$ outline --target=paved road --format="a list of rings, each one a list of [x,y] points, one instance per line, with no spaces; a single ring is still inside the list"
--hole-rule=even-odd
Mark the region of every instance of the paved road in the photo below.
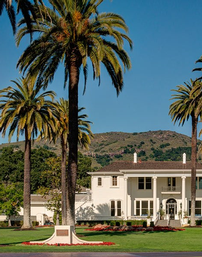
[[[202,252],[181,252],[153,253],[126,253],[106,252],[89,252],[91,253],[85,252],[74,252],[72,253],[67,252],[63,253],[0,253],[0,257],[189,257],[187,256],[193,257],[197,257],[202,256]]]

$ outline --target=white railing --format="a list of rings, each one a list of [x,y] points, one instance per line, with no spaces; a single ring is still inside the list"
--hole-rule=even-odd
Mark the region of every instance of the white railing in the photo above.
[[[181,192],[181,187],[172,186],[168,186],[166,187],[162,187],[162,192]]]

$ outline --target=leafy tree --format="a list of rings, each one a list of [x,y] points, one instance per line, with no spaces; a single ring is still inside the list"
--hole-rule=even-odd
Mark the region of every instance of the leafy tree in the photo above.
[[[44,9],[39,8],[38,15],[38,23],[33,26],[37,32],[41,32],[39,38],[33,41],[29,47],[24,52],[20,58],[18,64],[20,70],[27,70],[29,74],[38,75],[38,82],[43,81],[44,85],[48,85],[48,82],[52,80],[57,69],[61,61],[63,61],[65,70],[65,86],[69,78],[69,149],[68,172],[68,185],[67,189],[68,193],[67,206],[68,211],[67,216],[69,225],[74,225],[75,221],[75,197],[77,168],[78,136],[78,89],[80,69],[83,66],[85,81],[84,92],[86,87],[87,69],[87,58],[89,57],[92,64],[94,78],[100,79],[100,63],[104,65],[112,80],[112,82],[118,94],[122,89],[123,85],[123,74],[121,62],[125,69],[130,69],[131,65],[130,60],[127,54],[123,49],[124,40],[128,41],[132,48],[132,42],[127,35],[128,29],[122,17],[116,14],[110,13],[98,13],[98,7],[104,0],[49,0],[55,11],[48,8],[48,15],[44,15]],[[17,37],[17,45],[21,39],[28,31],[26,27],[19,30]],[[41,13],[44,18],[41,18]]]
[[[52,152],[41,147],[40,148],[31,150],[31,193],[33,193],[37,191],[40,187],[44,185],[47,186],[49,183],[49,177],[41,176],[42,172],[46,171],[48,168],[47,159],[48,161],[50,157],[55,158],[57,157],[56,154]]]
[[[59,157],[53,157],[46,160],[47,170],[43,171],[40,177],[43,181],[45,176],[49,183],[48,182],[45,186],[41,186],[38,190],[38,194],[39,192],[46,200],[47,198],[47,203],[46,205],[47,209],[52,211],[57,214],[56,215],[56,225],[59,225],[59,216],[61,212],[61,158]]]
[[[3,183],[8,184],[8,183],[23,182],[23,171],[24,161],[23,152],[19,150],[15,152],[13,147],[4,147],[1,152],[0,155],[0,179]]]
[[[4,184],[0,184],[0,212],[5,214],[7,217],[9,226],[11,226],[11,216],[17,216],[19,215],[20,207],[22,207],[23,203],[23,194],[22,185],[18,183],[9,184],[8,185]]]
[[[183,125],[185,121],[191,117],[192,123],[192,146],[191,161],[192,165],[191,172],[191,226],[195,226],[195,209],[196,187],[196,174],[197,152],[197,129],[198,119],[201,115],[201,99],[200,95],[202,83],[198,81],[194,83],[191,79],[191,83],[185,83],[185,85],[181,85],[177,86],[177,89],[173,90],[176,94],[172,95],[172,100],[176,100],[170,105],[169,115],[170,113],[173,123],[179,122],[179,125]]]
[[[24,202],[23,211],[24,209],[23,222],[23,228],[31,228],[30,213],[30,185],[31,155],[31,140],[37,135],[38,131],[46,131],[48,126],[52,126],[52,113],[53,105],[52,101],[46,100],[46,97],[50,97],[53,100],[55,94],[51,91],[44,92],[39,96],[40,87],[34,89],[34,80],[28,80],[24,78],[13,82],[17,88],[12,87],[8,87],[0,91],[0,108],[1,112],[0,121],[0,131],[4,137],[8,128],[9,128],[9,142],[15,131],[17,132],[17,141],[18,141],[20,133],[25,135],[24,167],[24,194],[23,196]]]
[[[87,174],[89,173],[87,172],[92,172],[92,160],[90,158],[83,155],[79,152],[78,155],[78,169],[77,180],[77,184],[78,186],[82,186],[87,188],[91,188],[90,187],[91,176]]]

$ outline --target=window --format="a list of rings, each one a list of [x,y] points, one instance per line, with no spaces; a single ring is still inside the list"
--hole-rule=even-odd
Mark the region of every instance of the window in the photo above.
[[[111,216],[115,216],[115,201],[111,201]]]
[[[146,180],[146,189],[151,189],[151,178],[147,177]]]
[[[117,176],[112,176],[112,186],[117,186]]]
[[[197,216],[201,216],[201,201],[195,201],[195,215]],[[191,201],[189,201],[189,217],[191,214]]]
[[[147,214],[153,215],[153,200],[136,200],[135,203],[136,208],[135,211],[135,215],[138,216],[144,216],[149,215]]]
[[[176,187],[176,178],[174,177],[171,178],[170,176],[168,179],[168,187]]]
[[[196,177],[196,189],[202,189],[202,177]]]
[[[151,183],[151,177],[145,177],[147,178],[141,177],[139,177],[138,180],[138,189],[151,189],[151,185],[152,181]]]
[[[121,201],[117,201],[117,216],[121,216]]]
[[[102,178],[100,177],[98,177],[98,186],[102,186]]]
[[[118,201],[112,200],[111,203],[111,216],[121,216],[121,202],[119,199]]]
[[[148,211],[148,201],[142,201],[142,215],[147,215]]]
[[[136,201],[136,215],[139,216],[140,216],[140,201]]]
[[[201,201],[196,201],[195,204],[195,215],[197,216],[201,216]]]
[[[150,201],[150,215],[153,215],[153,201]]]
[[[138,189],[144,189],[144,177],[139,177],[138,185]]]
[[[202,189],[202,177],[197,178],[199,179],[199,189]]]

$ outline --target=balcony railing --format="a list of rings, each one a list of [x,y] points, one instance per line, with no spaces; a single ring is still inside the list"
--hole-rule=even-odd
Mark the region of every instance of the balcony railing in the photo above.
[[[172,186],[168,186],[166,187],[162,187],[162,190],[160,191],[165,192],[181,192],[181,187]]]

